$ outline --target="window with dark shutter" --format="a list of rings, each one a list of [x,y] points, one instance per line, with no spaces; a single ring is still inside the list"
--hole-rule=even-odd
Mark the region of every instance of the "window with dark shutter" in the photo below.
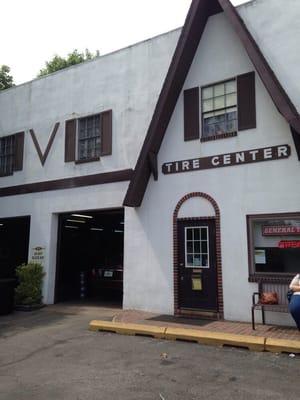
[[[77,120],[74,119],[66,121],[65,126],[65,162],[74,162],[76,158],[76,126]]]
[[[89,160],[97,159],[100,155],[101,134],[100,119],[100,115],[98,114],[78,119],[78,124],[78,161]]]
[[[19,132],[14,135],[15,137],[14,142],[14,168],[13,166],[14,171],[21,171],[23,168],[23,163],[24,145],[24,141],[25,133],[23,132]]]
[[[76,162],[77,164],[99,160],[100,156],[112,155],[112,109],[101,113],[80,118],[66,121],[65,134],[65,162]]]
[[[236,78],[230,80],[203,87],[201,93],[202,119],[202,134],[201,141],[205,141],[215,139],[236,135],[237,129],[237,87]]]
[[[237,84],[238,106],[238,129],[239,131],[256,128],[256,113],[255,78],[255,72],[251,72],[246,74],[240,75],[237,78]]]
[[[200,133],[200,124],[199,93],[199,88],[198,87],[190,89],[184,91],[184,140],[187,141],[195,140],[199,139]]]
[[[108,110],[108,111],[103,112],[100,114],[101,118],[101,150],[100,154],[101,156],[110,155],[112,154],[112,110]]]
[[[11,135],[4,137],[0,138],[0,176],[5,176],[12,175],[14,170],[14,165],[15,143],[15,135]]]
[[[201,91],[201,102],[202,128],[201,141],[205,141],[236,136],[238,131],[256,128],[256,112],[255,89],[255,72],[250,72],[231,79],[226,81],[213,84],[203,87]]]

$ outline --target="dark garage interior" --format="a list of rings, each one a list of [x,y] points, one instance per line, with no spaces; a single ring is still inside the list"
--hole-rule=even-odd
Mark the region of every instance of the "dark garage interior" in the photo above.
[[[27,263],[28,258],[30,223],[30,217],[20,217],[14,218],[0,219],[0,279],[4,279],[15,278],[15,273],[16,267],[24,263]]]
[[[87,300],[121,304],[123,296],[123,259],[124,237],[124,209],[119,209],[89,212],[85,211],[77,211],[59,216],[56,283],[55,302]]]

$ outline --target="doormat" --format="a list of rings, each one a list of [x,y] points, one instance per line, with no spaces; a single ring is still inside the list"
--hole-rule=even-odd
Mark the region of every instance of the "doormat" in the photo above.
[[[154,317],[153,317],[146,319],[148,320],[160,322],[167,322],[180,324],[189,325],[200,326],[204,326],[210,324],[215,321],[218,321],[215,319],[201,319],[195,318],[177,317],[169,315],[162,315]]]

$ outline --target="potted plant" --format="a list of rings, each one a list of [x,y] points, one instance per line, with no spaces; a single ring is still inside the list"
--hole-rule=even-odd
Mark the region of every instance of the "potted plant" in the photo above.
[[[16,272],[17,277],[18,281],[18,285],[15,290],[15,297],[16,309],[18,310],[31,311],[43,307],[42,298],[42,291],[43,279],[45,275],[42,265],[35,263],[29,263],[17,267]]]

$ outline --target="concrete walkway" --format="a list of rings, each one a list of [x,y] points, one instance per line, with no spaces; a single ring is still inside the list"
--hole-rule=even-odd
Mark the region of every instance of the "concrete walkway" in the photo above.
[[[232,346],[260,352],[287,353],[293,353],[300,354],[300,334],[297,329],[293,328],[262,325],[258,325],[257,330],[252,330],[251,324],[247,323],[220,321],[215,321],[200,319],[190,319],[165,315],[160,315],[132,310],[123,310],[115,315],[112,321],[92,319],[89,324],[89,330],[97,332],[99,331],[112,332],[123,335],[146,336],[167,340],[181,340],[216,346]]]

